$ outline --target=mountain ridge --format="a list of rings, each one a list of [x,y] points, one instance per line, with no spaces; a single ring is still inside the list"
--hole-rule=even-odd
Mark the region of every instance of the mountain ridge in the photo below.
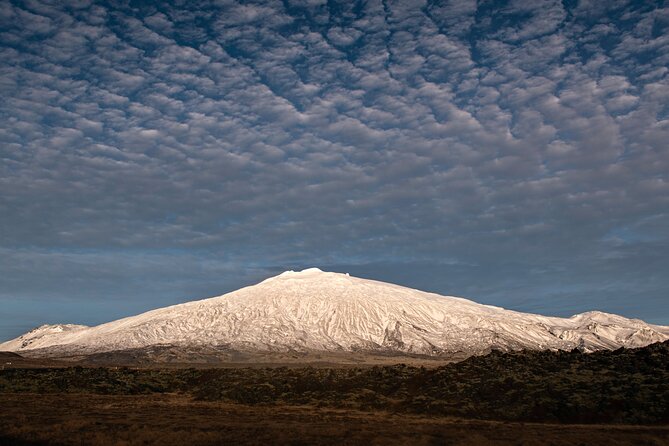
[[[524,313],[478,303],[464,298],[438,295],[393,284],[310,268],[299,272],[287,271],[256,284],[220,296],[173,305],[92,327],[72,324],[45,325],[0,345],[0,351],[87,354],[148,347],[153,345],[218,346],[240,351],[329,351],[333,352],[384,351],[426,355],[441,355],[461,352],[480,354],[492,350],[546,349],[591,351],[624,347],[638,347],[669,339],[669,328],[598,311],[587,312],[564,318]]]

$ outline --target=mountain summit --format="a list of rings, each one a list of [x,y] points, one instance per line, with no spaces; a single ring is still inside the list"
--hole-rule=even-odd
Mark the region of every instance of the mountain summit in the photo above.
[[[241,351],[392,351],[407,353],[434,355],[462,352],[476,354],[495,349],[579,349],[586,351],[624,347],[637,347],[669,339],[669,327],[651,325],[639,320],[598,312],[588,312],[568,318],[549,317],[512,311],[456,297],[444,296],[377,281],[311,268],[298,272],[288,271],[254,285],[217,297],[167,307],[93,327],[64,324],[42,326],[13,340],[0,344],[0,350],[17,351],[36,351],[83,354],[115,351],[159,345],[188,346],[215,346]]]

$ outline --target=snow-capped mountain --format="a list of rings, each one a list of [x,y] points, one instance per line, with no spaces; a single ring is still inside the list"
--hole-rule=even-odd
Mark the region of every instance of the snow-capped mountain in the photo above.
[[[155,345],[218,346],[241,351],[393,351],[431,355],[461,352],[476,354],[495,349],[579,349],[587,351],[641,346],[669,339],[669,327],[651,325],[638,320],[600,312],[590,312],[564,318],[528,314],[476,303],[467,299],[437,295],[400,286],[312,268],[298,272],[288,271],[257,284],[221,296],[163,308],[93,327],[78,325],[46,325],[0,345],[0,350],[21,351],[43,349],[82,354],[147,347]]]

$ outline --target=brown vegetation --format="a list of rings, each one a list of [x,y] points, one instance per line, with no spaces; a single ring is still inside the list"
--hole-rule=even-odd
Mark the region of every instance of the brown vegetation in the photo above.
[[[641,349],[585,354],[577,352],[537,352],[495,353],[432,369],[406,365],[335,368],[302,367],[187,369],[143,369],[118,367],[19,368],[0,370],[0,400],[3,415],[0,419],[0,437],[14,441],[46,441],[67,444],[112,444],[179,443],[186,439],[192,444],[242,443],[323,444],[361,443],[464,444],[509,443],[520,444],[669,444],[669,341]],[[605,429],[595,423],[616,423]],[[623,424],[655,425],[631,427]]]
[[[362,411],[302,406],[243,405],[217,401],[213,402],[194,401],[186,395],[164,394],[136,395],[46,394],[0,394],[3,412],[0,418],[0,444],[15,445],[140,445],[153,444],[166,445],[380,445],[397,444],[420,445],[584,445],[592,446],[643,445],[667,445],[669,440],[669,427],[538,424],[471,420],[401,414],[382,411]]]

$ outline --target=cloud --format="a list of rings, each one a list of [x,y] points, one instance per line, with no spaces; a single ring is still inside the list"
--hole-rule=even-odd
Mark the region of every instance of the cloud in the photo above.
[[[65,5],[33,2],[9,2],[0,6],[0,92],[0,191],[0,249],[37,261],[39,268],[52,261],[67,274],[92,258],[80,250],[91,250],[122,270],[126,254],[140,252],[122,273],[136,278],[145,260],[193,285],[206,277],[175,265],[223,256],[229,268],[216,272],[230,278],[251,265],[266,271],[297,265],[354,265],[385,277],[402,265],[445,293],[471,292],[473,298],[512,299],[534,267],[551,272],[553,282],[565,282],[578,273],[578,283],[558,303],[565,308],[597,287],[606,272],[644,288],[647,239],[631,236],[619,243],[621,227],[652,236],[657,247],[667,243],[667,234],[644,222],[661,221],[667,213],[667,100],[669,96],[667,10],[654,4],[581,2],[573,8],[560,2],[449,2],[443,3],[375,2],[337,7],[321,2],[195,3],[179,6],[146,4],[134,9],[122,3]],[[48,284],[29,286],[30,260],[11,268],[16,280],[0,279],[0,288],[22,295],[21,286],[35,295]],[[415,272],[427,264],[443,265],[442,273],[457,264],[464,278],[456,290]],[[525,298],[550,301],[556,294],[544,272]],[[93,296],[100,271],[85,270],[81,284]],[[654,277],[648,300],[667,290],[669,281]],[[527,307],[558,311],[557,306],[526,301]],[[497,266],[508,274],[484,278]],[[187,256],[155,254],[166,250],[186,252]],[[157,284],[160,268],[156,266],[150,283]],[[483,282],[480,287],[464,286],[466,280]]]

